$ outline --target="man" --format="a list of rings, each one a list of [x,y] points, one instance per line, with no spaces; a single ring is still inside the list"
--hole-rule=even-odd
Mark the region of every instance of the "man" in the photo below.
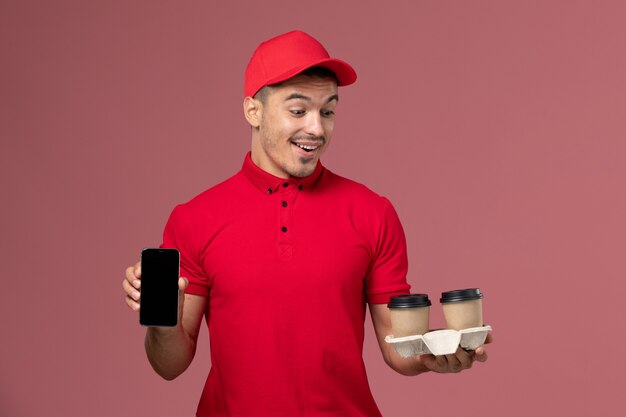
[[[429,371],[457,372],[487,358],[483,347],[471,353],[460,349],[453,355],[436,357],[429,355],[407,359],[399,358],[383,338],[392,332],[386,304],[391,296],[408,293],[406,241],[400,222],[390,202],[355,182],[342,178],[323,167],[319,160],[331,141],[338,101],[338,87],[355,83],[356,73],[348,63],[331,57],[320,43],[301,31],[292,31],[262,43],[253,54],[245,74],[243,111],[252,129],[251,152],[246,156],[241,172],[174,209],[165,229],[162,247],[175,247],[181,252],[180,304],[179,325],[173,328],[147,328],[145,345],[147,356],[155,371],[165,379],[173,379],[183,372],[192,361],[203,316],[209,328],[212,366],[198,408],[197,416],[380,416],[367,382],[362,356],[366,303],[369,307],[384,360],[395,370],[409,376]],[[139,310],[140,267],[128,267],[123,285],[129,307]]]

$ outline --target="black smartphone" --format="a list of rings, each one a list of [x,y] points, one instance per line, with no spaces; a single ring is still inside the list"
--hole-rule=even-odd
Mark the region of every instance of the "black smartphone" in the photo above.
[[[141,254],[141,271],[140,304],[139,316],[141,325],[148,326],[176,326],[178,317],[178,287],[180,255],[178,249],[144,248]]]

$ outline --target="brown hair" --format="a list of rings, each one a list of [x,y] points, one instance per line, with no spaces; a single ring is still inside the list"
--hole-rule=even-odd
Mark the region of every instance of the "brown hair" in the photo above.
[[[338,82],[338,80],[334,72],[327,68],[319,66],[313,66],[297,74],[298,75],[303,75],[308,77],[323,78],[331,78]],[[263,87],[255,94],[254,98],[261,101],[263,103],[265,103],[270,90],[272,87],[276,87],[281,85],[284,81],[279,83],[265,86]]]

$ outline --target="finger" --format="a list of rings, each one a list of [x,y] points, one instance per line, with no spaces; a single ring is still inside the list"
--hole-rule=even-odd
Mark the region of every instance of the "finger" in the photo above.
[[[126,280],[123,280],[122,285],[123,288],[126,293],[126,296],[130,298],[135,301],[139,301],[140,297],[140,292],[134,287]]]
[[[135,273],[135,274],[139,279],[141,276],[141,262],[137,262],[134,267]]]
[[[424,354],[420,356],[420,360],[425,367],[433,371],[437,371],[437,360],[435,356],[431,354]]]
[[[137,269],[135,267],[131,266],[126,269],[126,274],[125,272],[126,280],[134,287],[139,290],[141,284],[140,280],[140,276],[136,275],[135,269]]]
[[[440,368],[439,371],[440,372],[445,371],[448,367],[449,366],[447,358],[445,355],[438,355],[440,356],[435,356],[436,365]]]
[[[447,354],[449,355],[445,355],[445,357],[447,361],[447,371],[450,372],[457,373],[455,372],[460,372],[463,368],[461,361],[457,358],[456,354]]]
[[[487,361],[488,357],[486,350],[482,347],[478,347],[475,351],[474,359],[477,361],[482,362],[483,362]]]
[[[485,341],[484,344],[488,344],[493,342],[493,337],[491,333],[488,333]]]
[[[463,369],[467,369],[471,368],[474,360],[474,352],[470,351],[466,351],[463,349],[459,347],[459,348],[455,354],[456,359],[459,361],[461,367],[461,371]]]
[[[138,311],[140,307],[140,304],[127,295],[125,298],[125,300],[128,306],[134,311]]]

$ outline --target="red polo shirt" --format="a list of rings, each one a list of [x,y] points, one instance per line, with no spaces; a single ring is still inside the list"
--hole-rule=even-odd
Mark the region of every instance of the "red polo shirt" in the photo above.
[[[387,303],[390,296],[410,292],[406,281],[407,261],[405,237],[397,215],[389,201],[359,184],[334,174],[319,164],[312,176],[285,180],[264,172],[254,164],[248,154],[239,173],[174,209],[165,229],[163,247],[175,247],[181,251],[181,275],[189,279],[188,293],[208,297],[206,316],[209,331],[212,366],[198,407],[197,416],[228,417],[366,417],[381,416],[369,390],[362,354],[366,303]]]

